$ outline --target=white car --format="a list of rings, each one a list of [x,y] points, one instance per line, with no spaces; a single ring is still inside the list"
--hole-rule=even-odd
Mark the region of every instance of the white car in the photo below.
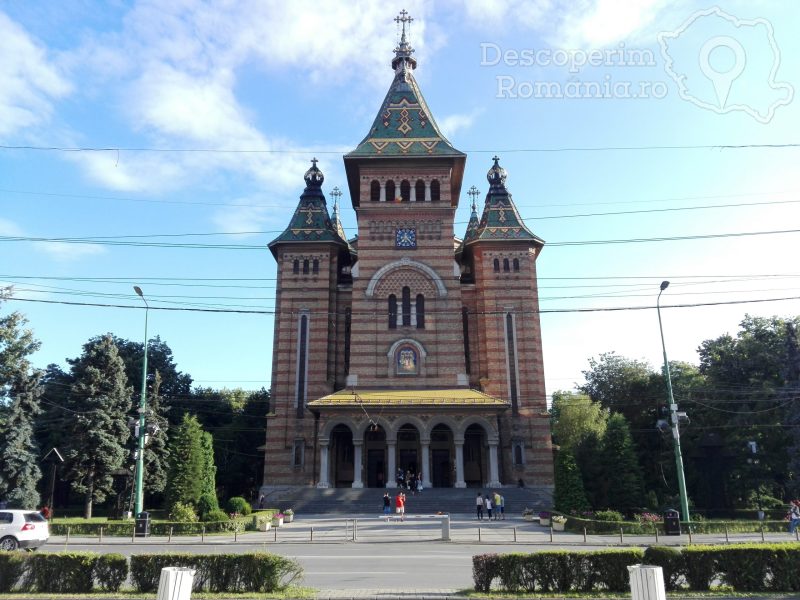
[[[40,513],[36,511],[9,509],[1,509],[0,514],[0,550],[15,550],[19,548],[34,549],[39,547],[46,543],[49,537],[49,523]]]

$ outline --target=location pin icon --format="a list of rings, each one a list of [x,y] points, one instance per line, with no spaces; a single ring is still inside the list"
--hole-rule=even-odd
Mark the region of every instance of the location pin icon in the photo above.
[[[728,36],[716,36],[705,42],[700,51],[699,58],[699,65],[702,72],[713,84],[720,109],[725,107],[732,83],[737,78],[741,75],[746,65],[746,57],[744,48],[738,41]],[[734,65],[726,72],[721,72],[714,69],[710,63],[710,54],[715,50],[722,47],[730,49],[734,55]]]

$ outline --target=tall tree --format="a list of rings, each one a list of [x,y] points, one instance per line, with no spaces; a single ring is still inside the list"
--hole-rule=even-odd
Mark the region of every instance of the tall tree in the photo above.
[[[553,437],[556,444],[563,450],[574,451],[585,438],[593,434],[601,438],[605,432],[608,416],[608,410],[603,408],[599,402],[593,402],[589,396],[565,391],[555,391],[553,396],[551,412]]]
[[[174,429],[169,442],[168,479],[166,493],[168,506],[172,507],[178,502],[196,505],[205,488],[203,478],[206,466],[204,458],[203,443],[203,431],[196,417],[184,413],[181,423]]]
[[[16,312],[0,318],[0,404],[3,408],[4,417],[0,425],[0,498],[6,499],[12,507],[33,508],[39,504],[39,495],[36,488],[41,475],[39,464],[39,451],[34,435],[34,420],[40,412],[39,398],[42,391],[39,381],[42,373],[32,370],[28,357],[41,346],[30,330],[24,329],[27,321],[20,313]],[[0,299],[5,295],[0,292]]]
[[[613,414],[609,419],[607,428],[601,444],[601,450],[604,479],[607,483],[607,500],[609,507],[617,510],[626,511],[641,507],[644,501],[644,492],[640,467],[627,421],[621,414]]]
[[[103,502],[113,490],[113,477],[120,474],[128,456],[125,445],[130,435],[127,420],[131,405],[132,388],[128,386],[123,363],[111,335],[85,343],[83,354],[77,359],[71,360],[74,382],[70,391],[70,410],[73,415],[69,425],[66,455],[72,487],[84,496],[84,516],[91,519],[93,502]]]
[[[555,493],[554,497],[555,507],[562,512],[569,512],[580,513],[590,508],[585,492],[580,471],[571,450],[559,450],[556,456],[555,465]]]

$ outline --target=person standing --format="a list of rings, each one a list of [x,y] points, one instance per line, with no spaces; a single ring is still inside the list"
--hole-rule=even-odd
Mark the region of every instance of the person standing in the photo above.
[[[483,513],[484,501],[482,496],[480,492],[478,492],[476,500],[476,515],[479,520],[483,520]]]
[[[400,520],[404,522],[405,505],[406,495],[401,491],[396,497],[396,513],[400,516]]]
[[[505,506],[505,501],[504,496],[500,495],[499,496],[499,510],[502,520],[505,520],[505,516],[504,512]]]
[[[790,505],[789,518],[789,532],[790,534],[794,533],[798,525],[800,525],[800,500],[792,500]]]
[[[388,522],[391,511],[391,499],[388,492],[385,492],[383,498],[383,512],[386,516],[387,522]]]
[[[422,474],[423,473],[418,473],[416,479],[416,489],[417,493],[421,493],[423,489]]]
[[[491,497],[490,493],[487,493],[485,497],[485,507],[487,511],[488,519],[488,520],[492,521],[492,514],[493,506]]]

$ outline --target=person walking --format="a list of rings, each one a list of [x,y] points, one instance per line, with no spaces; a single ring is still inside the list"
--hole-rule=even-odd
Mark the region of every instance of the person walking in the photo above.
[[[391,512],[391,499],[388,492],[385,492],[383,498],[383,512],[386,517],[387,522],[389,521],[389,517]]]
[[[789,519],[789,533],[793,534],[800,523],[800,500],[792,500],[790,504]]]
[[[500,515],[502,520],[505,520],[505,501],[504,496],[500,495],[498,495],[499,499],[499,509]]]
[[[479,491],[476,500],[476,515],[478,520],[483,520],[483,515],[484,501],[481,493]]]
[[[405,493],[401,492],[397,494],[395,499],[396,507],[396,513],[400,516],[400,520],[404,522],[405,504],[406,498]]]
[[[487,511],[488,519],[488,520],[492,521],[492,514],[493,506],[491,497],[490,493],[487,493],[485,497],[485,507]]]

